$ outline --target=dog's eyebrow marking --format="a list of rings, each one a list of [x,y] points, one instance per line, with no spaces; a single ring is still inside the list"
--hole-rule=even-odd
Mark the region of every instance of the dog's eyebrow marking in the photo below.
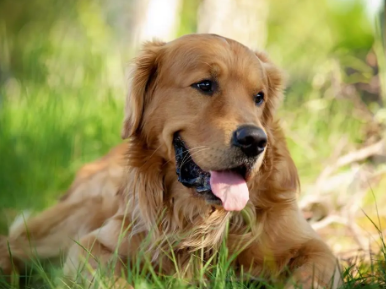
[[[201,62],[201,63],[206,66],[207,66],[209,70],[208,70],[211,77],[216,78],[220,75],[221,71],[221,68],[219,64],[217,63],[211,63],[204,61]]]
[[[201,63],[207,65],[210,69],[212,66],[213,65],[207,62],[203,62],[205,61],[201,62]]]
[[[213,64],[209,66],[211,67],[210,73],[214,78],[218,77],[221,72],[221,68],[218,64],[214,63]]]

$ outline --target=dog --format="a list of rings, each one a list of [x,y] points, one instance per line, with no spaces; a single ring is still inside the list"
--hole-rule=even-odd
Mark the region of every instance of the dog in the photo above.
[[[75,272],[93,278],[80,269],[85,262],[94,269],[106,266],[115,258],[115,272],[118,277],[127,263],[139,261],[140,252],[150,262],[156,272],[172,275],[178,270],[186,278],[194,279],[198,263],[210,262],[223,243],[231,256],[235,256],[231,263],[236,273],[243,272],[252,278],[263,277],[276,282],[284,282],[287,289],[294,286],[336,288],[342,283],[337,261],[329,248],[318,236],[302,216],[296,201],[299,184],[298,173],[286,145],[285,137],[275,116],[275,111],[283,95],[282,73],[263,52],[255,52],[233,40],[213,34],[191,34],[167,43],[156,40],[144,44],[139,56],[135,59],[126,102],[122,138],[128,140],[95,162],[84,166],[78,173],[71,187],[56,205],[38,215],[13,226],[0,252],[0,265],[6,273],[23,261],[36,256],[42,259],[55,257],[65,251],[67,258],[63,268],[66,276],[75,276]],[[172,261],[167,253],[171,251],[175,257]],[[190,258],[199,252],[200,258]]]

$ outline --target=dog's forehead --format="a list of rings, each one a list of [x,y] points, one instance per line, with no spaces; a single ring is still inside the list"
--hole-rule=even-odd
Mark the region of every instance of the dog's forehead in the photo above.
[[[181,73],[182,70],[191,71],[198,68],[211,69],[215,68],[219,70],[246,71],[254,70],[259,73],[262,69],[261,63],[255,53],[243,45],[233,40],[216,35],[206,34],[204,35],[191,35],[182,37],[167,44],[165,48],[165,55],[166,61],[163,63],[168,67],[164,67],[168,70],[176,67]]]
[[[231,59],[236,57],[241,58],[257,58],[251,50],[239,43],[235,41],[218,36],[205,35],[205,36],[200,37],[180,38],[172,42],[171,42],[166,46],[170,56],[177,58],[181,58],[195,60],[198,58],[207,59],[223,59],[221,60]]]

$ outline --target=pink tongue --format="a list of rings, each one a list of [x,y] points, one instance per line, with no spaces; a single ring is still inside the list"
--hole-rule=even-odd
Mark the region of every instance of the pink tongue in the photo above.
[[[249,199],[249,191],[246,183],[244,179],[239,175],[231,171],[210,171],[211,176],[210,179],[210,183],[213,194],[220,198],[223,204],[224,209],[228,211],[239,211],[243,209],[246,205]]]

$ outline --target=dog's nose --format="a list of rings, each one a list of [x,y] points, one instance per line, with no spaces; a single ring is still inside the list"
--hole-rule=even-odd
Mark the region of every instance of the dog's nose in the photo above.
[[[267,143],[267,137],[265,133],[261,128],[251,125],[242,125],[238,129],[234,131],[232,139],[232,145],[238,147],[249,157],[255,157],[264,151]]]

